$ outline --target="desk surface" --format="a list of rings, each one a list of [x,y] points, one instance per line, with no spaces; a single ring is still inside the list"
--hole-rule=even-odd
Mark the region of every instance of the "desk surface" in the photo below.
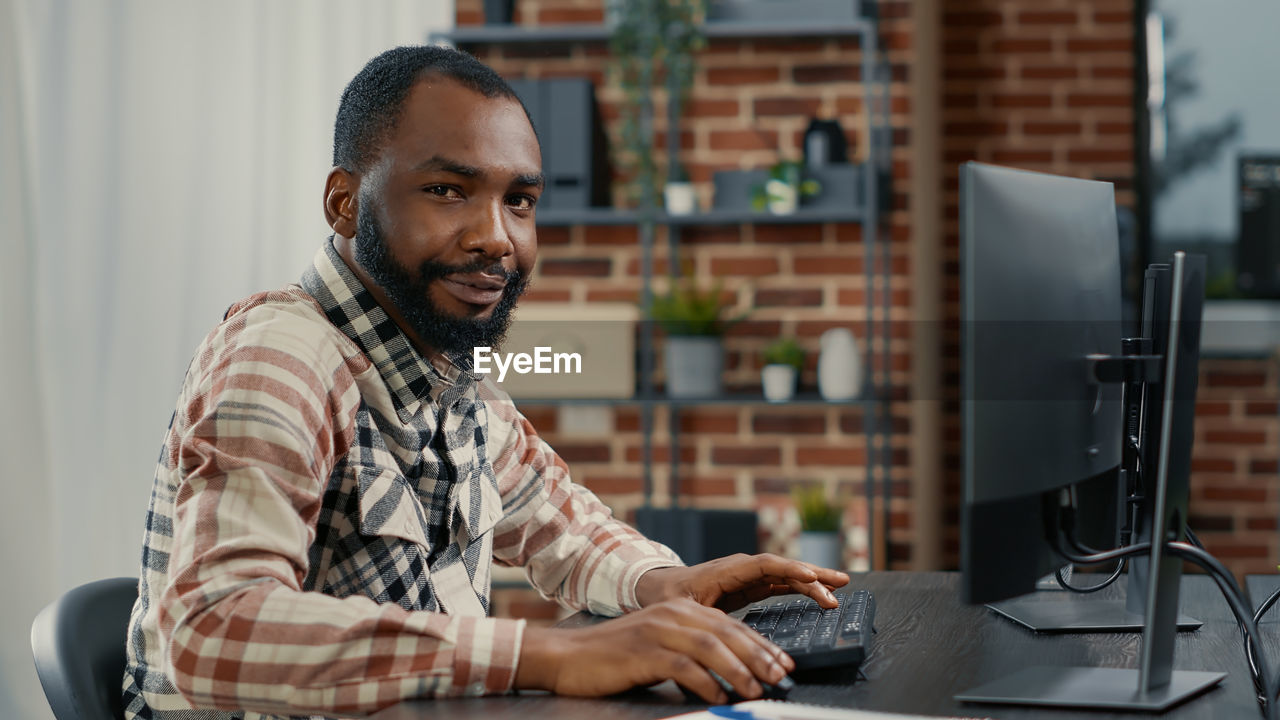
[[[1138,634],[1036,635],[980,606],[964,606],[960,602],[956,573],[874,572],[854,575],[852,586],[871,590],[877,596],[876,637],[863,669],[868,679],[851,682],[845,678],[798,684],[789,697],[794,701],[891,712],[1005,718],[1052,718],[1064,720],[1140,719],[1151,715],[968,704],[952,700],[954,694],[1033,664],[1136,667],[1140,640]],[[1210,577],[1184,576],[1180,609],[1205,623],[1197,632],[1179,634],[1174,665],[1177,670],[1223,671],[1229,676],[1217,687],[1161,715],[1178,720],[1262,717],[1254,700],[1241,640],[1229,609]],[[537,693],[464,700],[427,700],[402,703],[371,716],[376,720],[425,720],[429,718],[607,718],[617,720],[660,718],[695,710],[704,706],[685,703],[675,684],[667,682],[648,690],[640,690],[606,699],[571,699]],[[1039,593],[1047,599],[1120,597],[1125,582],[1119,582],[1094,596],[1069,596],[1061,592]],[[1268,657],[1277,662],[1280,638],[1264,631]]]

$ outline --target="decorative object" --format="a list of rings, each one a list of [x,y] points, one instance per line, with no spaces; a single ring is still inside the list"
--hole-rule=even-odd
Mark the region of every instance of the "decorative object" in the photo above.
[[[698,20],[704,14],[703,0],[627,0],[606,3],[607,21],[611,29],[610,44],[610,69],[624,94],[619,109],[622,118],[616,164],[631,178],[629,194],[643,206],[651,208],[657,182],[657,163],[654,156],[653,99],[661,79],[666,89],[668,138],[679,139],[678,126],[682,106],[692,84],[694,72],[693,55],[706,44]]]
[[[664,205],[666,212],[670,215],[691,215],[697,210],[697,198],[694,186],[689,180],[686,172],[681,168],[677,168],[664,187]]]
[[[804,136],[804,161],[806,169],[813,170],[835,164],[848,164],[848,150],[846,137],[838,121],[831,119],[820,119],[815,117],[810,121]]]
[[[497,24],[511,24],[513,20],[515,0],[483,0],[483,7],[485,23],[490,25]]]
[[[804,350],[795,339],[786,338],[777,340],[766,347],[763,354],[762,387],[765,399],[770,402],[786,402],[794,396],[798,378],[804,364]]]
[[[704,292],[690,282],[674,282],[669,292],[653,297],[648,316],[663,328],[667,336],[664,350],[667,391],[671,397],[701,397],[718,395],[722,392],[723,348],[721,340],[726,330],[743,317],[726,317],[729,306],[724,300],[720,282]]]
[[[851,401],[859,395],[862,385],[862,362],[858,349],[857,342],[851,331],[845,328],[834,328],[825,332],[820,339],[820,352],[818,364],[818,383],[820,395],[829,402]]]
[[[523,353],[534,359],[533,372],[519,372],[513,364],[504,374],[494,362],[488,364],[492,378],[516,400],[544,398],[630,398],[634,396],[636,384],[635,351],[635,327],[640,315],[633,303],[595,303],[584,307],[557,303],[523,303],[514,310],[513,321],[499,350],[505,357]],[[538,373],[539,367],[552,371]],[[582,360],[575,361],[571,355],[578,355]],[[548,349],[539,354],[538,348]]]
[[[842,507],[830,501],[822,487],[815,485],[793,487],[792,496],[800,519],[801,531],[797,541],[797,551],[799,559],[826,568],[842,569],[842,538],[840,531]]]
[[[802,165],[795,161],[780,161],[769,170],[768,178],[763,184],[754,187],[752,193],[752,206],[758,211],[767,208],[772,214],[783,215],[794,213],[800,203],[802,197],[816,196],[822,189],[821,183],[811,177],[805,177]]]
[[[764,23],[772,26],[781,25],[853,23],[859,19],[860,0],[711,0],[707,10],[708,22]]]

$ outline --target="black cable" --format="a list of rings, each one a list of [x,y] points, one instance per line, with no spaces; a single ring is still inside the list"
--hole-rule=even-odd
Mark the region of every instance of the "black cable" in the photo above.
[[[1060,586],[1069,591],[1080,594],[1089,594],[1102,590],[1114,583],[1121,575],[1127,566],[1127,560],[1121,560],[1117,565],[1113,573],[1106,579],[1094,585],[1088,586],[1080,586],[1072,585],[1065,577],[1063,571],[1063,567],[1059,567],[1056,572],[1056,577]]]
[[[1280,697],[1267,686],[1271,676],[1265,657],[1260,651],[1261,645],[1257,623],[1249,612],[1241,590],[1233,575],[1218,561],[1202,549],[1186,543],[1169,542],[1164,545],[1171,553],[1206,569],[1215,580],[1236,617],[1238,624],[1246,640],[1246,654],[1261,711],[1267,720],[1276,720],[1276,708],[1278,703],[1269,700]],[[1080,564],[1094,564],[1151,553],[1151,545],[1148,541],[1133,545],[1089,555],[1078,555],[1061,547],[1057,549],[1067,560]]]

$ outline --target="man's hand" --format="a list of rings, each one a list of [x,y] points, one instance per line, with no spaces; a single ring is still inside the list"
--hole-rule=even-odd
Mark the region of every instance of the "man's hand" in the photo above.
[[[739,554],[688,567],[671,567],[652,570],[642,575],[636,587],[637,602],[643,607],[674,598],[689,598],[700,604],[729,612],[761,599],[781,594],[800,593],[812,598],[825,608],[837,607],[837,603],[830,590],[849,583],[848,574],[769,554],[751,555]]]
[[[628,615],[586,628],[568,629],[526,627],[515,679],[515,687],[543,689],[570,696],[602,696],[671,679],[708,701],[720,705],[729,699],[708,670],[714,670],[745,698],[758,698],[762,692],[760,682],[777,683],[794,668],[794,660],[739,621],[686,597],[661,602]]]

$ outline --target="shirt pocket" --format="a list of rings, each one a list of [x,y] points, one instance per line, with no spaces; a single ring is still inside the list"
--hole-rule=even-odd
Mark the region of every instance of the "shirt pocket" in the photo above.
[[[357,477],[357,488],[359,504],[359,530],[362,535],[371,536],[395,537],[417,544],[423,548],[425,557],[431,550],[425,529],[426,515],[414,489],[406,478],[391,470],[375,468],[360,468]]]

